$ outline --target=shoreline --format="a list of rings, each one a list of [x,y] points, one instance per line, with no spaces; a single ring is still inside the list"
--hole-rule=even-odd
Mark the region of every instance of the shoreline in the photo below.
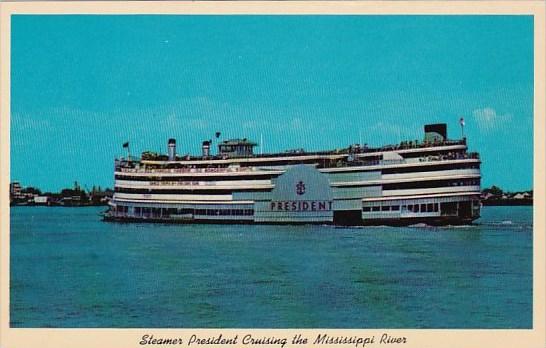
[[[11,203],[10,208],[15,207],[45,207],[50,208],[55,207],[70,208],[74,208],[95,207],[106,207],[109,205],[107,204],[96,204],[76,205],[61,205],[53,204],[49,205],[45,204],[12,204]]]

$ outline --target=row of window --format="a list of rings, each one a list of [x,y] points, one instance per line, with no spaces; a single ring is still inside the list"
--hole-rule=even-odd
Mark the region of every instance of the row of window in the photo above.
[[[195,209],[194,215],[220,216],[250,216],[254,215],[254,210],[252,209]]]
[[[400,210],[400,206],[399,205],[395,205],[391,206],[384,205],[382,206],[369,206],[363,207],[363,211],[365,212],[369,212],[371,211],[375,212],[382,211],[398,211]]]
[[[406,212],[411,212],[415,213],[424,212],[438,212],[439,210],[439,204],[437,203],[429,203],[425,204],[418,204],[403,206],[403,211]]]
[[[416,152],[412,152],[404,153],[403,156],[405,158],[414,158],[423,157],[427,155],[440,156],[445,155],[443,156],[453,157],[453,159],[457,158],[457,156],[464,158],[465,153],[462,151],[458,152],[458,154],[452,150],[440,150],[432,148],[427,150]]]
[[[400,174],[404,173],[425,172],[437,171],[448,170],[458,170],[479,169],[480,165],[477,163],[462,163],[460,164],[445,164],[429,165],[425,166],[421,165],[409,166],[410,167],[388,168],[382,169],[382,174]]]
[[[223,189],[139,189],[133,188],[115,187],[114,191],[118,193],[143,194],[204,194],[232,194],[234,191],[239,192],[268,192],[272,189],[257,189],[245,188]]]
[[[179,209],[175,208],[160,208],[138,207],[134,207],[134,214],[138,216],[167,217],[174,215],[192,214],[193,215],[220,216],[250,216],[254,215],[254,209],[204,209],[182,208]],[[119,213],[128,213],[128,206],[119,205],[113,210]]]
[[[363,212],[377,212],[381,211],[383,212],[394,211],[398,211],[402,210],[402,212],[411,212],[415,213],[424,212],[439,212],[439,203],[427,203],[425,204],[419,204],[401,205],[403,206],[397,205],[387,205],[367,206],[363,207]]]
[[[387,184],[383,184],[383,190],[393,190],[408,189],[431,188],[449,187],[464,186],[480,186],[480,179],[471,179],[459,180],[447,179],[445,180],[417,181],[413,182],[407,182]]]
[[[193,181],[197,182],[202,181],[213,181],[236,180],[261,180],[270,179],[279,175],[272,174],[252,175],[251,174],[245,175],[232,175],[234,176],[220,175],[222,174],[211,176],[207,175],[183,176],[162,176],[158,175],[140,176],[123,175],[119,174],[114,176],[116,180],[144,181]]]

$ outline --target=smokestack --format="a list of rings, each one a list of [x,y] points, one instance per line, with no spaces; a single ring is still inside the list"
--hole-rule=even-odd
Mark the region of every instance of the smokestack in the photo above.
[[[205,157],[209,157],[210,153],[210,147],[211,141],[203,141],[202,146],[202,156]]]
[[[442,142],[446,140],[447,140],[447,126],[444,122],[439,124],[429,124],[424,126],[425,134],[425,139],[423,140],[430,142]]]
[[[175,161],[176,159],[176,140],[172,138],[168,140],[168,160],[171,161]]]

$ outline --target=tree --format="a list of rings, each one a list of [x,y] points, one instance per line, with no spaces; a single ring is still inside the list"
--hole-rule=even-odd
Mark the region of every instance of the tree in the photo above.
[[[495,195],[501,195],[503,194],[503,190],[498,187],[494,185],[491,188],[491,193]]]
[[[482,191],[485,193],[489,193],[496,196],[502,196],[503,194],[503,190],[500,188],[494,185],[490,187],[492,188],[487,188]]]

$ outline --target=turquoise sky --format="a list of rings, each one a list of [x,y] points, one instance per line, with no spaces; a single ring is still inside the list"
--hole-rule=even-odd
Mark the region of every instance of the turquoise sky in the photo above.
[[[498,185],[509,190],[532,189],[533,171],[533,21],[532,16],[87,16],[40,16],[16,15],[12,18],[11,145],[11,179],[47,190],[57,190],[76,181],[89,188],[93,185],[113,186],[113,159],[124,154],[122,143],[130,141],[132,153],[150,150],[166,152],[167,138],[177,138],[179,153],[198,153],[201,141],[212,137],[217,129],[226,137],[248,137],[258,141],[263,133],[265,153],[303,147],[308,150],[338,148],[360,141],[374,146],[422,137],[424,123],[447,122],[450,138],[460,138],[459,118],[464,115],[469,147],[482,155],[482,186]]]

